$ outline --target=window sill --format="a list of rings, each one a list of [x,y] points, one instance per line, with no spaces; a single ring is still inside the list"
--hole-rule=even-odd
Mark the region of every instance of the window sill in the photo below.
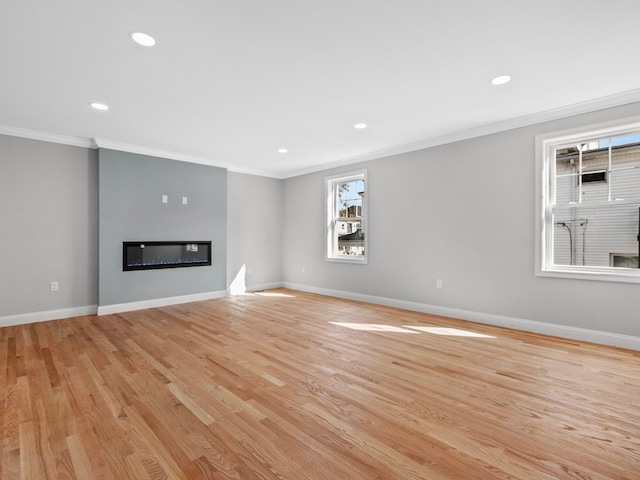
[[[324,261],[338,263],[361,264],[367,264],[368,260],[366,256],[362,257],[355,257],[357,256],[350,257],[347,256],[343,257],[326,257]]]
[[[553,267],[555,268],[540,269],[536,272],[536,276],[562,278],[597,281],[602,281],[628,283],[640,283],[640,270],[630,269],[627,271],[621,271],[604,268],[602,270],[596,269],[586,271],[569,267]]]

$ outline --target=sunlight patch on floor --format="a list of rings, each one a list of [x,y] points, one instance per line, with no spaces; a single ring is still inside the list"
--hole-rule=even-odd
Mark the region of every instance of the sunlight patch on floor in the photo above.
[[[380,324],[353,323],[337,322],[328,322],[330,323],[339,326],[345,327],[353,330],[370,331],[390,332],[405,333],[420,333],[411,330],[395,326]]]
[[[497,338],[497,337],[466,330],[447,327],[423,326],[415,326],[405,325],[401,327],[383,324],[359,323],[337,322],[328,322],[331,324],[355,330],[363,331],[382,332],[407,333],[415,334],[418,333],[427,333],[436,335],[479,338]]]
[[[437,327],[415,326],[406,326],[405,324],[404,328],[414,329],[423,332],[437,335],[454,336],[466,337],[483,338],[497,338],[497,337],[470,331],[453,328],[445,327]]]
[[[295,296],[294,295],[277,292],[266,292],[262,291],[260,292],[253,292],[254,295],[266,297],[274,297],[291,298],[295,298]]]

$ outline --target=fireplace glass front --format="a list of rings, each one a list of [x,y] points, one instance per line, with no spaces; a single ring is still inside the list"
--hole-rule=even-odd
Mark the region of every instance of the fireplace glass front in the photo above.
[[[123,271],[200,266],[211,265],[211,241],[141,241],[139,242],[123,242]]]

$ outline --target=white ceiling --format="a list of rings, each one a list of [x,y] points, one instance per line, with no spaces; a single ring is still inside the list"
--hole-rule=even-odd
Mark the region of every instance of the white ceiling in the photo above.
[[[573,112],[579,112],[640,99],[640,64],[638,60],[640,7],[639,0],[484,0],[443,1],[417,0],[0,0],[0,133],[82,142],[97,139],[98,145],[195,161],[279,178],[415,148]],[[132,42],[128,34],[139,30],[155,36],[158,45],[147,49]],[[492,78],[505,72],[514,79],[500,88],[491,84]],[[107,103],[111,110],[99,113],[88,106],[93,101]],[[365,131],[352,128],[357,121],[370,125]]]

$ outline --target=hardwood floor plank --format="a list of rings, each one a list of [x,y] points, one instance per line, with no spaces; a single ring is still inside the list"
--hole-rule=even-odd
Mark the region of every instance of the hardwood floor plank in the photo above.
[[[73,465],[75,474],[77,479],[99,478],[97,472],[93,470],[91,463],[82,438],[77,434],[67,436],[67,441],[72,463]]]
[[[132,454],[125,457],[125,461],[127,466],[130,473],[126,478],[134,478],[140,480],[152,480],[160,477],[152,477],[148,475],[148,473],[139,457],[135,454]]]
[[[63,480],[72,479],[76,479],[75,473],[66,438],[68,435],[69,428],[67,427],[69,415],[60,416],[59,399],[53,398],[46,402],[47,408],[44,399],[37,399],[36,403],[37,407],[38,422],[39,430],[38,435],[40,447],[42,451],[42,459],[45,469],[45,478],[54,478]]]
[[[132,426],[130,433],[135,435],[134,443],[141,454],[142,462],[152,478],[159,476],[158,466],[167,478],[172,479],[189,479],[188,474],[182,470],[176,459],[172,453],[157,435],[152,426],[147,423],[145,419],[137,410],[137,405],[125,408],[127,422]],[[164,428],[159,434],[164,435]],[[153,424],[158,424],[154,420]]]
[[[182,403],[187,408],[205,425],[209,425],[215,421],[197,402],[183,392],[179,387],[172,383],[169,383],[168,387],[170,391],[176,399]]]
[[[22,422],[19,426],[20,446],[20,464],[21,478],[24,480],[39,480],[45,477],[45,471],[42,462],[42,452],[39,448],[36,438],[35,425],[32,420]]]

